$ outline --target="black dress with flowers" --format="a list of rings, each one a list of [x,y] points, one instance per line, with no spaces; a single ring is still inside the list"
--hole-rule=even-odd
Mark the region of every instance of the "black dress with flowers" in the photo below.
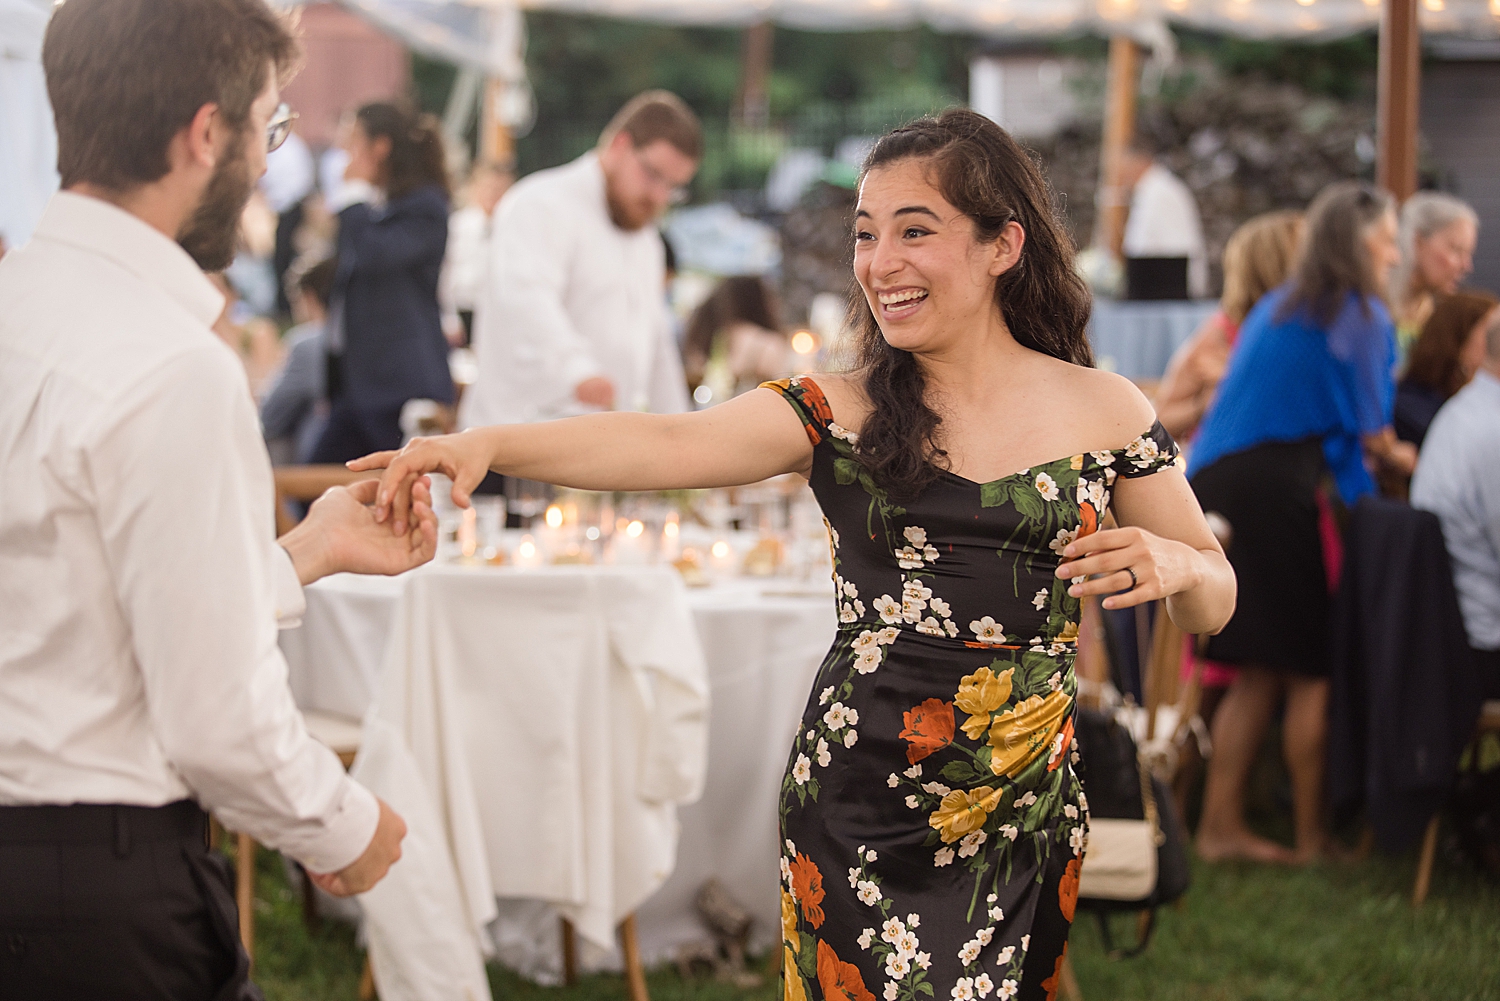
[[[1073,769],[1074,671],[1080,603],[1054,575],[1064,545],[1096,529],[1117,476],[1146,476],[1177,462],[1177,449],[1159,423],[1125,448],[1063,458],[982,485],[948,472],[904,508],[892,502],[864,468],[854,449],[855,436],[837,425],[818,385],[806,377],[768,384],[796,408],[815,447],[810,482],[831,530],[840,628],[810,695],[780,794],[784,1001],[920,1001],[1054,997],[1077,894],[1087,820],[1086,800]]]

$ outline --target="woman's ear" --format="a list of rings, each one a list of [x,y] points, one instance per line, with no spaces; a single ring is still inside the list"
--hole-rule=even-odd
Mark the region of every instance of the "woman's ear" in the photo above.
[[[988,272],[991,277],[997,277],[1014,268],[1020,259],[1025,241],[1025,232],[1019,223],[1013,220],[1005,225],[993,243],[994,253]]]

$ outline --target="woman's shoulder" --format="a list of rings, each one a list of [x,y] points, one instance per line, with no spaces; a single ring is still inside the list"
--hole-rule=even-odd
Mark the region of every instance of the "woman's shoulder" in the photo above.
[[[1123,448],[1154,428],[1157,418],[1154,405],[1134,382],[1116,373],[1095,369],[1072,366],[1078,374],[1074,376],[1073,412],[1092,424],[1099,440],[1109,448]]]

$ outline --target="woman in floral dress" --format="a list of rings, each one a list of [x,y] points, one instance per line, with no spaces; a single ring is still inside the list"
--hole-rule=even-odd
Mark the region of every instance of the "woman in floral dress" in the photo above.
[[[410,485],[428,470],[449,474],[460,504],[488,470],[587,489],[633,490],[731,485],[792,471],[807,475],[831,529],[840,629],[809,696],[780,794],[784,1001],[1053,998],[1057,990],[1086,838],[1087,806],[1073,769],[1074,663],[1081,597],[1100,594],[1111,609],[1165,597],[1172,619],[1191,634],[1217,631],[1233,612],[1234,580],[1148,403],[1129,381],[1093,369],[1084,330],[1090,305],[1044,179],[1030,157],[997,125],[967,110],[951,110],[883,136],[865,165],[853,232],[862,325],[853,373],[787,380],[691,415],[601,414],[546,424],[476,429],[358,460],[355,468],[385,468],[375,515],[404,528]],[[1099,530],[1109,509],[1123,528]]]

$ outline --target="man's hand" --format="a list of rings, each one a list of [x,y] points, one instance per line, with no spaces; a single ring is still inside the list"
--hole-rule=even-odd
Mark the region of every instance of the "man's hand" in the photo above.
[[[279,540],[292,559],[302,585],[336,572],[395,575],[430,561],[437,550],[437,522],[431,506],[430,482],[423,476],[411,486],[411,516],[398,535],[389,523],[377,523],[373,506],[379,486],[379,480],[365,480],[346,487],[332,487],[313,503],[304,521]]]
[[[596,376],[584,380],[575,387],[575,396],[582,403],[604,410],[613,410],[615,399],[615,388],[613,384],[608,378],[601,376]]]
[[[334,896],[344,897],[368,891],[385,876],[390,868],[401,856],[400,843],[408,831],[403,819],[382,800],[377,800],[379,805],[379,818],[376,830],[369,844],[359,858],[345,868],[335,873],[323,874],[308,872],[308,876],[317,887]]]

